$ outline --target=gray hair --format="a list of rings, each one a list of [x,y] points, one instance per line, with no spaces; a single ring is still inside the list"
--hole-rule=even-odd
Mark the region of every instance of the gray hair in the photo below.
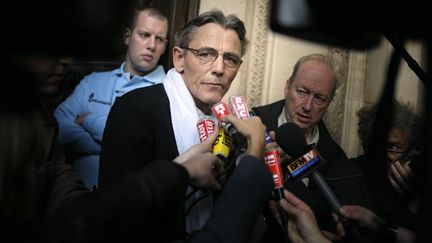
[[[241,57],[245,54],[247,48],[248,42],[246,38],[246,30],[243,22],[237,16],[233,14],[225,16],[220,10],[210,10],[199,15],[188,22],[181,28],[177,32],[175,38],[177,46],[182,47],[187,47],[192,39],[193,35],[197,28],[204,25],[208,23],[213,23],[218,24],[226,29],[234,30],[237,34],[241,42]]]
[[[314,60],[327,64],[331,69],[333,71],[334,87],[332,91],[331,96],[333,98],[335,94],[337,86],[338,81],[334,70],[334,67],[329,57],[322,54],[314,53],[315,54],[310,54],[299,58],[294,66],[293,71],[289,79],[291,85],[292,82],[296,77],[298,71],[301,66],[308,61],[313,60]]]

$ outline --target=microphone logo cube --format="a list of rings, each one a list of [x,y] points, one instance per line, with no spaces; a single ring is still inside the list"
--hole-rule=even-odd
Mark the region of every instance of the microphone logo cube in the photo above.
[[[214,132],[214,130],[216,123],[214,119],[210,116],[204,116],[198,121],[197,125],[198,133],[200,141],[201,142],[202,142],[208,138],[208,136]]]
[[[250,118],[249,110],[248,109],[245,99],[243,96],[231,96],[229,99],[229,106],[231,110],[231,111],[237,118],[242,119],[246,119]]]
[[[314,169],[321,165],[322,160],[321,159],[317,151],[312,147],[309,151],[297,159],[289,163],[286,167],[289,173],[293,179],[298,180],[299,180]]]
[[[213,104],[212,111],[213,113],[220,122],[222,117],[230,114],[230,111],[228,105],[224,102],[222,101],[218,103],[214,105]]]

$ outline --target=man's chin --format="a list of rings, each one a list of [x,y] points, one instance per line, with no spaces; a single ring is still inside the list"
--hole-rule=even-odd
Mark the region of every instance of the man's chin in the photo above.
[[[295,123],[303,130],[305,130],[311,127],[311,125],[309,121],[304,121],[297,119],[296,118]]]
[[[204,97],[203,102],[206,102],[204,103],[211,105],[209,104],[213,105],[221,101],[223,96],[218,93],[217,94],[215,93],[210,93]]]

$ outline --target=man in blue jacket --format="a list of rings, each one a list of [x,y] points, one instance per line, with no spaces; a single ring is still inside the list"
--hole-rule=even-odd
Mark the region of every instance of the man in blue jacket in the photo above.
[[[58,106],[54,114],[59,124],[59,140],[74,157],[73,165],[75,170],[80,176],[89,188],[98,185],[99,156],[102,138],[108,114],[116,98],[134,89],[161,83],[165,76],[165,72],[162,66],[157,64],[166,47],[167,42],[168,22],[167,18],[154,8],[136,7],[131,14],[124,36],[124,43],[127,47],[126,59],[118,69],[105,72],[95,72],[85,77],[77,86],[72,94]]]

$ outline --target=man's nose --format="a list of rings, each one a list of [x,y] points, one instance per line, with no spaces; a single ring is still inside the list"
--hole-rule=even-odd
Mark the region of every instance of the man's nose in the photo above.
[[[218,76],[223,74],[223,73],[225,66],[223,59],[223,55],[221,54],[220,53],[214,62],[213,65],[212,69],[213,67],[213,73],[216,73]]]
[[[148,44],[147,48],[151,50],[154,50],[156,45],[156,37],[154,36],[150,36],[152,37],[149,37],[147,41],[148,43]]]
[[[303,104],[303,106],[302,106],[305,111],[309,111],[312,110],[313,102],[314,102],[313,99],[314,98],[312,94],[309,94],[306,98]]]

